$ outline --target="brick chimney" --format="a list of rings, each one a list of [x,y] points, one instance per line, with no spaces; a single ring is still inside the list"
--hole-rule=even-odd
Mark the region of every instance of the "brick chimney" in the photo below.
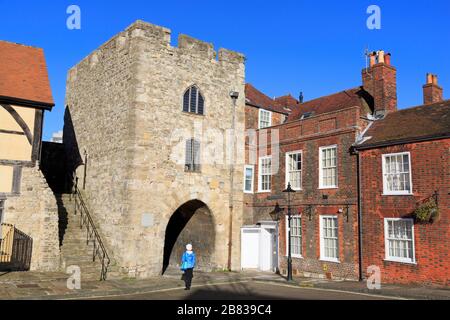
[[[423,87],[424,104],[426,105],[435,103],[443,101],[443,88],[438,85],[438,79],[437,75],[432,74],[428,73],[427,76],[426,83]]]
[[[371,94],[374,99],[374,110],[375,114],[385,114],[397,111],[397,96],[396,69],[391,64],[391,54],[383,51],[376,51],[378,52],[373,52],[369,55],[370,63],[368,68],[363,69],[362,73],[363,85],[364,89]]]

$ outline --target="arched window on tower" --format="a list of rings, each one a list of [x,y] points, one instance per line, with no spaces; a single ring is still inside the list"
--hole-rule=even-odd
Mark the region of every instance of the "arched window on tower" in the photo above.
[[[185,93],[184,95],[183,102],[183,111],[185,112],[197,114],[202,115],[204,115],[204,98],[201,93],[199,89],[195,86],[191,86]]]

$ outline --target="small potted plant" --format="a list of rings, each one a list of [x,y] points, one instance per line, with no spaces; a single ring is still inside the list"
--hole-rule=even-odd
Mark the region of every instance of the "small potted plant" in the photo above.
[[[439,216],[439,209],[435,198],[433,197],[432,197],[426,201],[419,206],[414,213],[415,220],[421,223],[432,223],[438,220]]]

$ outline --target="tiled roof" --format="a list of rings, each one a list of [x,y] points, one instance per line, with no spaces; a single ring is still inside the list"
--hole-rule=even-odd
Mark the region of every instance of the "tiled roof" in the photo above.
[[[363,105],[368,106],[368,94],[360,87],[358,87],[330,95],[322,97],[296,105],[289,117],[289,121],[301,119],[303,115],[307,113],[311,113],[314,115],[326,113],[341,110],[346,108],[358,106],[362,107]]]
[[[450,137],[450,100],[445,101],[429,105],[424,105],[412,108],[402,110],[388,114],[383,120],[376,121],[370,128],[364,136],[369,139],[357,146],[356,149],[363,149],[386,145],[390,145],[424,140],[431,140],[437,138]]]
[[[284,107],[288,107],[297,106],[299,103],[299,101],[293,97],[290,94],[288,95],[276,98],[275,97],[275,101],[282,105]]]
[[[283,105],[277,101],[269,97],[258,90],[251,84],[246,84],[245,89],[246,96],[246,100],[247,104],[260,108],[269,110],[275,112],[284,114],[288,114],[290,111],[285,109]]]
[[[52,94],[50,86],[46,64],[43,50],[41,49],[3,41],[0,41],[0,97],[5,98],[11,98],[35,102],[46,105],[54,105]]]

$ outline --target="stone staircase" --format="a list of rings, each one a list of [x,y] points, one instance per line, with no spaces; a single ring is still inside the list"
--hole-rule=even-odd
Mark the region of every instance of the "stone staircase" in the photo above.
[[[85,226],[82,230],[80,227],[80,214],[75,215],[74,202],[69,194],[56,195],[59,211],[59,228],[61,256],[61,267],[63,272],[66,272],[68,267],[73,266],[79,266],[81,273],[81,280],[100,280],[101,276],[102,264],[97,256],[95,263],[93,260],[93,254],[94,246],[93,241],[87,242],[87,232]],[[108,268],[107,279],[120,278],[119,269],[112,260]]]

